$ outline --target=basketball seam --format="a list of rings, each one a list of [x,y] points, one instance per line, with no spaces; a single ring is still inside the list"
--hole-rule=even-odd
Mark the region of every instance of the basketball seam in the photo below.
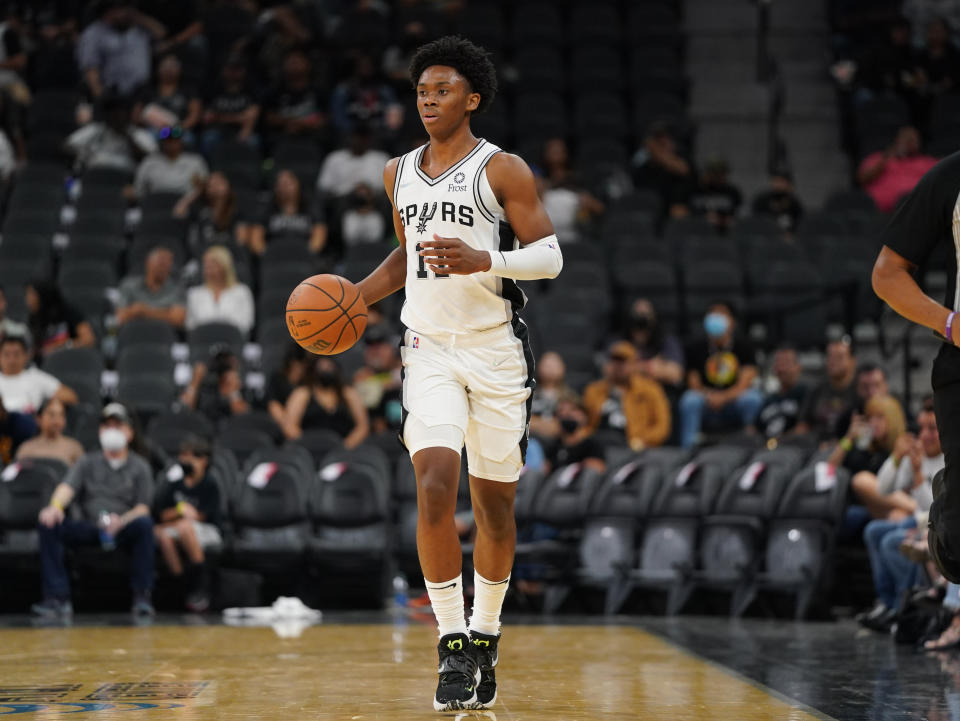
[[[349,314],[349,310],[354,306],[361,295],[358,291],[356,296],[349,306],[344,308],[341,301],[345,298],[345,289],[339,277],[336,278],[343,293],[341,300],[337,300],[327,291],[321,287],[305,280],[302,284],[307,285],[325,294],[341,311],[341,315],[346,317],[348,322],[354,330],[355,336],[358,340],[360,335],[357,331],[352,318]],[[333,321],[328,325],[305,337],[299,340],[305,341],[324,331],[339,319],[339,317]],[[346,323],[337,338],[336,342],[330,346],[335,349],[341,338],[346,327]],[[299,311],[301,309],[295,309],[292,311],[288,309],[286,313]]]
[[[347,314],[348,321],[354,331],[356,339],[359,339],[360,335],[357,331],[356,327],[353,322],[353,319]],[[343,286],[342,280],[338,276],[337,278],[338,284],[340,285],[342,293],[342,297],[345,298],[345,289]],[[361,296],[358,289],[357,295],[358,299]],[[351,308],[356,301],[356,300],[351,304]]]

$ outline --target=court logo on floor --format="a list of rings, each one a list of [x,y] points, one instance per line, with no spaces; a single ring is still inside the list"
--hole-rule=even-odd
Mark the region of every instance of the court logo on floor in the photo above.
[[[174,702],[194,699],[209,685],[209,681],[187,682],[140,682],[104,683],[87,689],[83,684],[58,684],[31,686],[0,686],[0,715],[9,715],[41,712],[54,715],[91,713],[108,710],[119,711],[147,710],[151,709],[164,710],[183,708],[186,704]]]

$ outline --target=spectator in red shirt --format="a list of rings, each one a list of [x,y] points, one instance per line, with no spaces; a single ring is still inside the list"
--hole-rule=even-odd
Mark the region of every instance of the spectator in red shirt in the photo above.
[[[916,128],[904,125],[898,132],[893,144],[884,151],[877,151],[867,156],[861,163],[857,173],[857,181],[872,198],[880,211],[886,213],[892,212],[901,198],[911,191],[922,176],[936,164],[937,158],[921,153],[920,136]]]

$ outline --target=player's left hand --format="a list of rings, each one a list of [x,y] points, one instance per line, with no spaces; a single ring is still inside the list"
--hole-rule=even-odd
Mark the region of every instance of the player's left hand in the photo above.
[[[488,252],[475,249],[457,237],[442,237],[434,233],[434,241],[421,242],[419,255],[423,257],[425,265],[431,270],[439,274],[460,274],[465,275],[490,270],[490,257]]]

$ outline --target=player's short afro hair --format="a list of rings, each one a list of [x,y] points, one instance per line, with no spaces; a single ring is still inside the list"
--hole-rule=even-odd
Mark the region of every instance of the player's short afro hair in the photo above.
[[[497,91],[497,77],[495,68],[488,51],[466,39],[456,36],[445,36],[424,45],[417,50],[410,62],[409,72],[412,83],[415,88],[424,71],[430,66],[439,65],[452,67],[467,80],[472,91],[481,95],[476,112],[483,112],[493,100]]]

